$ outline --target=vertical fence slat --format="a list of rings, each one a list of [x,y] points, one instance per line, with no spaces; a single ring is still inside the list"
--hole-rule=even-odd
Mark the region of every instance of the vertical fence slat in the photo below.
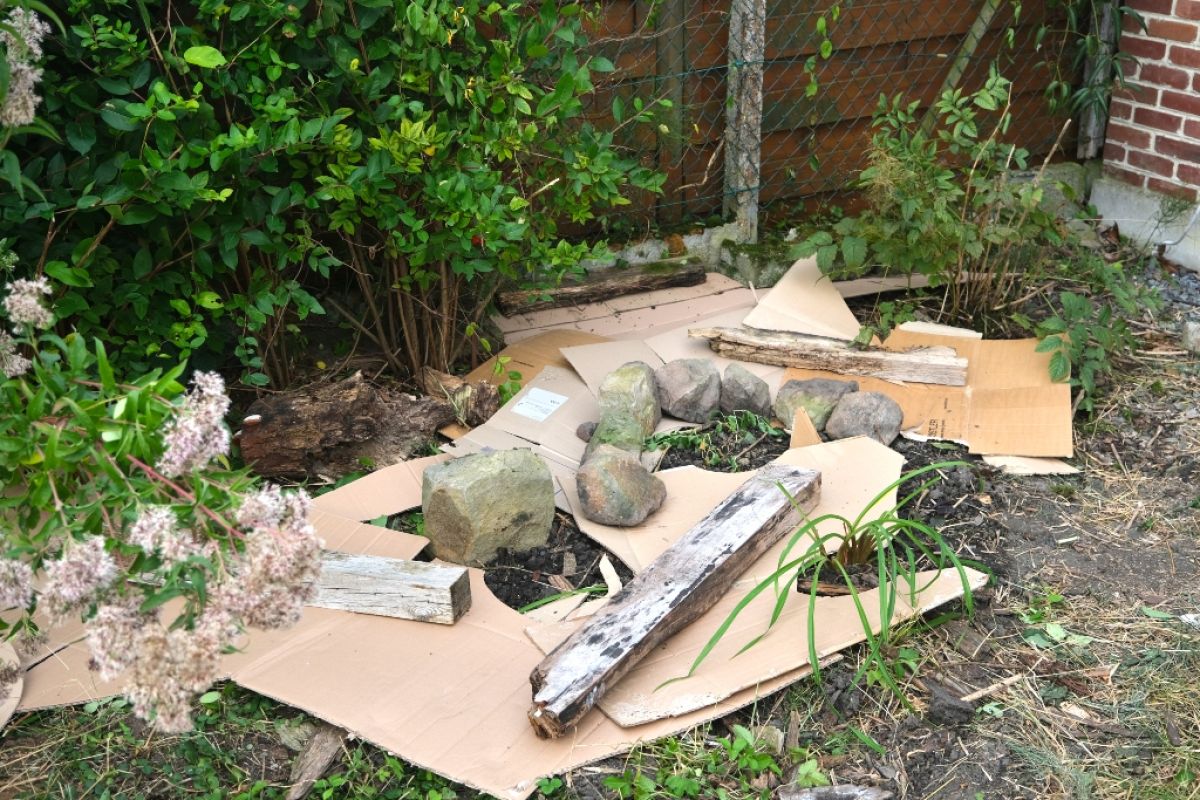
[[[657,142],[659,169],[667,176],[658,205],[658,222],[664,224],[676,223],[681,219],[686,205],[681,188],[684,184],[682,163],[685,136],[684,84],[687,60],[687,0],[664,0],[657,4],[656,37],[656,97],[670,101],[671,107],[662,111],[659,116],[666,130],[658,129]],[[653,4],[645,0],[640,0],[638,4],[639,14],[648,13]]]

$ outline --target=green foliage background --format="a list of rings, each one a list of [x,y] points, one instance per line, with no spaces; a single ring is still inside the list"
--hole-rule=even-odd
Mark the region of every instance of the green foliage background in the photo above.
[[[41,269],[67,289],[54,306],[84,334],[102,336],[120,366],[133,371],[194,355],[209,366],[243,365],[245,382],[260,385],[289,378],[289,334],[297,321],[325,311],[327,291],[351,290],[350,316],[373,333],[395,367],[446,366],[464,353],[466,322],[479,315],[501,276],[537,282],[572,267],[591,249],[560,237],[559,220],[587,221],[600,210],[628,202],[621,194],[633,185],[654,191],[662,179],[613,148],[612,133],[599,131],[582,119],[595,74],[614,69],[605,59],[583,56],[587,13],[578,5],[519,6],[470,0],[184,0],[73,0],[57,10],[68,28],[48,42],[40,119],[54,135],[19,133],[8,140],[5,176],[15,189],[0,197],[0,235],[8,235],[27,272]]]

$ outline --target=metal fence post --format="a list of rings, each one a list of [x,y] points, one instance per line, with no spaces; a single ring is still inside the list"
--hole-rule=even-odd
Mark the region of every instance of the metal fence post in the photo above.
[[[766,6],[765,0],[731,0],[729,20],[725,146],[725,212],[736,219],[739,242],[757,243],[759,192],[761,177],[761,145]]]

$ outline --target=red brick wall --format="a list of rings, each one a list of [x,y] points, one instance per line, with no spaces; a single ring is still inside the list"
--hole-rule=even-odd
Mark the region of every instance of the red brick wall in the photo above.
[[[1200,189],[1200,0],[1130,0],[1128,5],[1142,15],[1148,28],[1144,31],[1134,18],[1126,16],[1118,50],[1135,58],[1137,64],[1123,64],[1129,86],[1114,90],[1104,152],[1105,172],[1135,186],[1194,200]]]

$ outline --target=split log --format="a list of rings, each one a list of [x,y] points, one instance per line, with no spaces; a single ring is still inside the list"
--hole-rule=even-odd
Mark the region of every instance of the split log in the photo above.
[[[566,280],[559,286],[542,289],[501,291],[497,296],[497,304],[502,313],[508,316],[545,309],[603,301],[611,298],[650,290],[697,285],[705,281],[705,267],[699,259],[684,256],[631,267],[602,269],[589,273],[581,279]]]
[[[772,465],[758,472],[634,578],[576,632],[547,655],[530,676],[535,698],[528,716],[537,734],[545,739],[561,736],[592,708],[608,687],[612,686],[654,648],[712,608],[740,574],[786,534],[796,529],[802,513],[814,507],[820,494],[820,474],[816,471],[783,465]]]
[[[307,605],[404,619],[453,625],[471,606],[471,597],[468,569],[461,567],[331,551],[323,554],[317,596]]]
[[[960,386],[966,383],[967,359],[959,357],[950,347],[924,347],[903,351],[894,351],[878,348],[857,349],[848,342],[829,338],[782,331],[772,331],[749,328],[716,327],[689,329],[689,337],[708,339],[711,349],[720,355],[733,359],[779,366],[802,368],[906,382]]]
[[[430,396],[447,400],[454,409],[459,423],[471,427],[481,425],[497,412],[501,404],[498,387],[487,381],[470,382],[458,377],[427,367],[420,374],[421,388]]]
[[[454,407],[447,400],[435,397],[416,397],[375,387],[358,373],[342,382],[283,393],[258,400],[249,409],[237,438],[243,459],[260,475],[272,478],[301,478],[312,475],[336,477],[371,466],[385,466],[407,459],[436,438],[435,430],[456,420]]]

